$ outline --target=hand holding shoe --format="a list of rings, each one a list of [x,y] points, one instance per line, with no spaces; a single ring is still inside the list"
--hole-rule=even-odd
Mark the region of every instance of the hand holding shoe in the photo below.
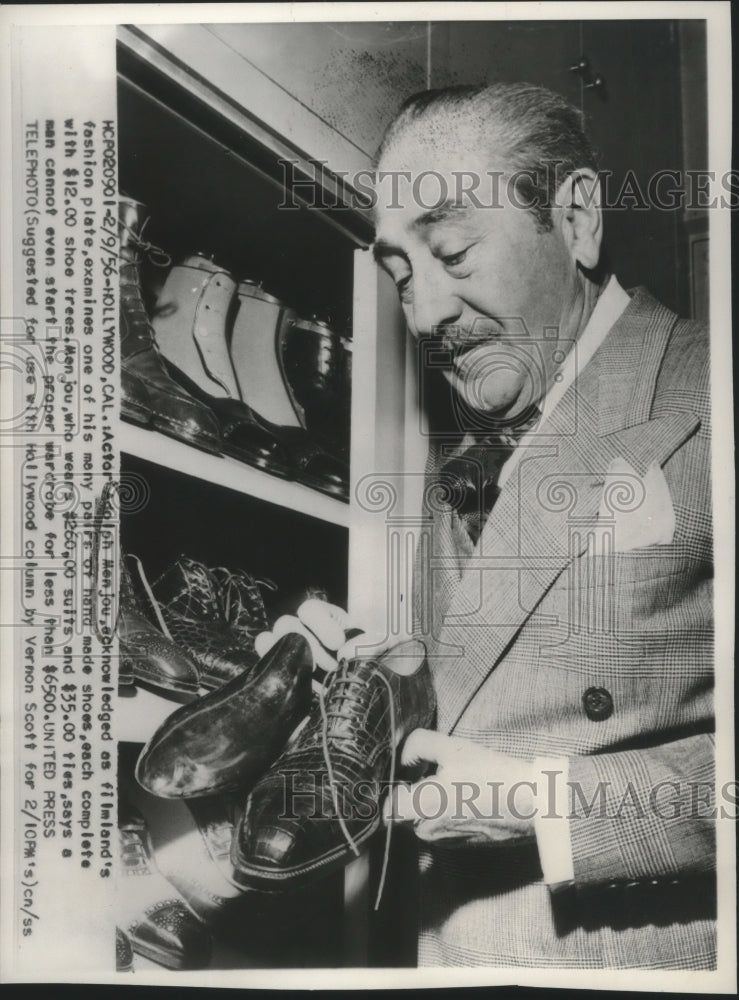
[[[439,842],[452,846],[491,844],[528,839],[534,837],[534,788],[532,766],[529,761],[487,749],[468,740],[425,729],[416,729],[408,737],[403,747],[401,761],[403,765],[412,766],[424,761],[437,765],[436,774],[411,786],[398,784],[384,803],[384,822],[401,822],[413,826],[416,836],[427,842]]]

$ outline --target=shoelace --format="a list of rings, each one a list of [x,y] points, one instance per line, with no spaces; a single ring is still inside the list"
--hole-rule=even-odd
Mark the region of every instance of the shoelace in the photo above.
[[[242,611],[249,613],[249,609],[245,607],[241,599],[241,592],[244,588],[249,595],[261,603],[261,594],[258,589],[260,585],[272,591],[277,591],[277,586],[272,580],[252,577],[243,570],[232,571],[226,567],[217,567],[211,571],[218,581],[221,591],[223,603],[224,617],[229,624],[238,619]],[[232,617],[232,600],[235,610]],[[265,620],[264,627],[268,627]],[[223,581],[218,574],[222,575]]]
[[[142,225],[138,233],[124,222],[122,225],[123,229],[128,233],[132,240],[134,246],[142,253],[142,257],[136,259],[137,265],[143,259],[143,255],[147,255],[151,264],[157,267],[165,268],[170,266],[172,262],[171,255],[167,253],[164,249],[154,244],[143,239],[143,233],[149,221],[148,217]]]
[[[188,572],[184,574],[187,582],[188,602],[188,612],[193,598],[193,587],[196,583],[211,595],[216,605],[218,604],[216,597],[213,578],[208,570],[203,564],[186,558],[182,563],[188,567]],[[201,619],[197,616],[189,618],[187,614],[178,612],[178,617],[187,622],[192,623],[198,623]]]
[[[359,848],[350,833],[339,806],[337,788],[330,754],[328,734],[329,716],[325,701],[325,691],[322,685],[317,687],[322,720],[322,739],[323,753],[333,804],[341,830],[348,844],[357,857],[360,853]],[[396,725],[394,701],[392,688],[386,676],[378,669],[373,669],[371,676],[380,678],[387,688],[390,714],[391,754],[389,785],[391,795],[395,782]],[[381,872],[374,907],[376,912],[379,908],[384,888],[389,859],[392,831],[392,813],[388,819]],[[341,684],[343,688],[352,685],[366,685],[366,679],[335,677],[332,687]],[[330,713],[331,717],[349,719],[353,718],[352,714],[334,709]],[[352,738],[347,735],[334,736],[334,741]],[[341,694],[342,701],[347,696]]]
[[[167,626],[159,604],[153,592],[140,559],[135,554],[131,554],[127,557],[132,559],[136,564],[140,579],[157,619],[161,632],[171,641],[173,641],[171,634]]]

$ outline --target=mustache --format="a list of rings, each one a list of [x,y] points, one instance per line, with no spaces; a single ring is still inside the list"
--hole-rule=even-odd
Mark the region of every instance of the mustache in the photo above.
[[[432,332],[419,338],[419,344],[435,352],[441,352],[449,356],[449,361],[453,362],[464,354],[473,349],[499,339],[501,332],[501,326],[493,320],[487,320],[483,322],[477,321],[470,326],[465,326],[453,324],[436,327]]]

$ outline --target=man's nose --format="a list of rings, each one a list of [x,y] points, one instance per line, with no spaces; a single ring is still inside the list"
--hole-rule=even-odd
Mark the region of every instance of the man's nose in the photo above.
[[[463,304],[452,288],[448,274],[430,273],[414,276],[413,314],[413,332],[419,336],[430,336],[441,327],[446,327],[458,323],[463,309]]]

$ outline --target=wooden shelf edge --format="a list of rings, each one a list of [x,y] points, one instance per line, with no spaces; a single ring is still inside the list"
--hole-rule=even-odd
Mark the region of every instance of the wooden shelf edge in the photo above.
[[[310,488],[297,483],[283,480],[226,456],[218,456],[199,451],[184,443],[148,429],[121,422],[117,438],[121,452],[194,477],[291,510],[348,529],[352,510],[349,505],[321,494]]]

